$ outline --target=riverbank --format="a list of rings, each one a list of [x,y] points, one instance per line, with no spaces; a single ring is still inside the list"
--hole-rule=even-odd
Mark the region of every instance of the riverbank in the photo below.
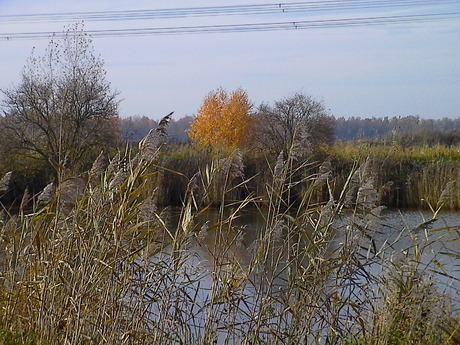
[[[302,195],[311,187],[308,185],[309,177],[321,174],[328,179],[329,187],[335,198],[338,198],[348,180],[350,171],[367,162],[368,166],[366,174],[373,179],[373,187],[379,192],[379,204],[393,208],[408,208],[435,209],[442,205],[443,209],[460,210],[460,146],[415,146],[405,147],[381,141],[377,142],[358,142],[344,142],[318,148],[312,153],[298,158],[293,164],[292,169],[297,169],[295,176],[291,176],[294,184],[290,194],[293,202],[302,200]],[[267,203],[269,199],[266,187],[273,177],[273,170],[281,156],[261,155],[255,152],[236,151],[218,152],[185,145],[178,147],[172,147],[163,154],[158,165],[163,168],[158,175],[156,195],[158,203],[164,205],[180,205],[185,199],[187,183],[198,171],[205,172],[205,168],[210,166],[223,172],[233,165],[235,169],[234,189],[231,196],[235,200],[243,200],[246,196],[253,194],[260,198],[260,202]],[[220,181],[213,181],[214,187],[206,197],[214,204],[220,203],[220,186],[226,177],[222,176]],[[328,202],[329,190],[324,189],[315,191],[314,200],[319,203]],[[246,180],[245,184],[237,185]]]
[[[449,274],[442,257],[458,260],[458,249],[445,247],[435,253],[429,246],[437,243],[442,229],[458,242],[459,225],[437,227],[431,216],[415,225],[393,229],[392,236],[377,237],[383,230],[377,225],[383,218],[370,159],[356,164],[350,170],[338,197],[330,192],[328,202],[318,203],[318,196],[338,184],[328,164],[301,162],[291,155],[278,156],[265,177],[264,209],[258,209],[260,196],[251,192],[251,178],[239,175],[239,156],[234,154],[206,165],[191,177],[175,174],[186,181],[186,191],[177,221],[169,222],[168,209],[159,209],[153,192],[167,176],[158,151],[149,146],[149,150],[131,153],[105,167],[95,164],[87,180],[65,180],[48,199],[30,213],[20,212],[5,219],[1,226],[1,265],[0,331],[6,342],[22,337],[24,344],[273,344],[297,343],[358,345],[362,344],[401,343],[447,345],[459,337],[458,294],[449,294],[433,271],[445,277]],[[255,230],[250,244],[245,242],[244,233],[250,225],[240,222],[248,205],[255,207],[263,221]],[[215,196],[221,197],[217,211],[209,222],[204,219]],[[208,266],[191,250],[198,244],[207,255]],[[70,186],[77,182],[86,184],[78,191]],[[433,264],[428,268],[425,264],[427,259]],[[247,254],[242,261],[241,250]],[[435,209],[430,215],[440,215]]]

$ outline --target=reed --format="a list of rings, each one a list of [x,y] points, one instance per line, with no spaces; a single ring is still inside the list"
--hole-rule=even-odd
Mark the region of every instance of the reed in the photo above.
[[[377,186],[384,193],[382,201],[385,206],[403,208],[434,208],[438,204],[438,200],[442,199],[444,209],[460,209],[460,187],[450,184],[452,191],[441,198],[442,193],[451,181],[458,181],[460,177],[460,150],[458,146],[427,145],[403,147],[393,143],[377,142],[355,142],[353,143],[342,143],[325,149],[333,158],[333,167],[340,177],[337,182],[339,190],[347,177],[348,172],[354,161],[362,162],[369,158],[373,161]],[[391,186],[387,185],[391,181]]]
[[[296,149],[280,154],[269,168],[271,178],[264,186],[263,200],[249,187],[253,181],[243,176],[241,151],[232,152],[226,159],[213,157],[191,175],[160,167],[166,151],[162,151],[162,130],[151,132],[141,143],[136,153],[127,150],[109,160],[99,157],[88,174],[62,181],[60,185],[47,189],[31,211],[11,215],[1,224],[0,343],[33,344],[377,344],[453,344],[459,333],[454,296],[442,290],[426,261],[435,263],[439,274],[448,275],[437,256],[457,257],[459,253],[446,250],[432,257],[430,247],[435,241],[435,217],[414,228],[401,228],[397,235],[379,243],[374,239],[385,221],[380,204],[375,160],[369,159],[353,164],[342,181],[329,160],[320,165],[299,159]],[[186,187],[174,221],[171,209],[163,209],[156,204],[161,172],[179,176]],[[263,222],[253,235],[255,241],[247,242],[249,230],[239,221],[248,207],[258,210]],[[432,204],[434,216],[448,199],[452,184]],[[208,254],[208,260],[194,256],[193,246],[202,246]],[[207,212],[213,204],[219,207],[214,218],[208,217]],[[203,236],[213,236],[213,245],[207,246]],[[246,197],[235,197],[236,190],[246,190]],[[244,263],[238,253],[244,252],[250,259]],[[460,228],[443,229],[454,235]],[[394,249],[399,242],[404,245],[403,251]],[[328,199],[320,203],[318,193]],[[377,264],[384,273],[374,271]]]

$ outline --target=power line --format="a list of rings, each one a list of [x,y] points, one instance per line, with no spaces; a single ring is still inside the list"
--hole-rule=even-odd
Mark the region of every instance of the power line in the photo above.
[[[135,10],[88,12],[72,12],[19,15],[0,15],[0,23],[26,23],[68,21],[119,21],[175,18],[211,16],[246,15],[277,14],[283,14],[305,12],[317,12],[347,10],[388,8],[424,6],[436,6],[454,4],[458,4],[458,0],[370,0],[328,0],[326,1],[313,1],[282,3],[223,6],[198,7],[180,8]]]
[[[93,37],[122,37],[133,36],[174,35],[214,33],[246,32],[265,31],[288,30],[298,30],[322,28],[337,28],[361,26],[404,24],[410,23],[431,22],[460,19],[460,12],[453,12],[451,13],[435,13],[419,15],[391,16],[339,19],[290,21],[280,22],[256,23],[225,25],[207,25],[162,27],[119,29],[85,30],[85,32]],[[48,39],[52,36],[58,38],[67,35],[72,35],[72,32],[24,32],[22,33],[8,33],[0,34],[0,39],[7,40]],[[73,34],[79,34],[78,31]]]

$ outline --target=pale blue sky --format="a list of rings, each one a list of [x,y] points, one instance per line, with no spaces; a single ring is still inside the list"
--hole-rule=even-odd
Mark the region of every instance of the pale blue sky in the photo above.
[[[323,101],[335,116],[355,116],[368,117],[417,115],[432,118],[460,116],[460,20],[347,28],[320,28],[316,29],[256,32],[133,37],[94,38],[95,51],[104,59],[109,79],[121,98],[120,112],[121,116],[142,115],[157,119],[174,110],[176,118],[195,114],[201,102],[208,92],[219,87],[231,90],[241,87],[246,90],[255,104],[278,100],[297,92],[303,92]],[[444,5],[419,7],[407,7],[329,12],[325,13],[312,12],[287,15],[255,15],[202,18],[182,18],[135,21],[85,22],[86,29],[138,28],[270,22],[297,20],[332,19],[445,12],[460,12],[460,0]],[[92,0],[68,1],[46,0],[36,1],[14,0],[0,0],[0,15],[93,11],[149,9],[250,4],[272,4],[271,0],[229,1],[160,1]],[[48,40],[0,40],[0,89],[4,89],[18,82],[22,68],[34,47],[38,54],[43,54]],[[66,22],[44,23],[6,23],[0,18],[0,34],[15,32],[62,31]]]

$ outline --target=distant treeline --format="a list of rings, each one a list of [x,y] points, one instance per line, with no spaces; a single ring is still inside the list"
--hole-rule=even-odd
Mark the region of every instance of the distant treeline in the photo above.
[[[126,118],[121,118],[120,121],[121,141],[140,141],[148,133],[151,128],[157,128],[158,122],[145,116],[134,116]],[[190,124],[193,119],[193,116],[187,116],[177,120],[172,119],[168,128],[168,135],[171,141],[181,143],[189,140],[186,130],[190,129]]]
[[[460,117],[456,119],[445,118],[439,119],[424,119],[417,116],[407,116],[405,117],[399,117],[365,118],[355,117],[345,118],[341,117],[335,119],[335,136],[339,139],[348,140],[393,137],[400,134],[415,133],[442,133],[446,134],[449,133],[456,134],[458,141],[460,133]]]
[[[424,119],[417,116],[406,116],[402,117],[363,118],[357,117],[344,118],[344,117],[335,118],[334,133],[336,139],[345,140],[390,138],[409,141],[413,142],[418,140],[428,143],[440,143],[450,145],[460,143],[460,117],[456,119],[445,118],[439,119]],[[151,119],[145,116],[134,116],[120,119],[120,128],[123,141],[138,141],[144,137],[150,129],[157,127],[157,121]],[[170,139],[174,142],[187,142],[189,138],[186,131],[190,128],[190,124],[193,119],[193,116],[187,116],[180,119],[171,121],[168,131]]]

